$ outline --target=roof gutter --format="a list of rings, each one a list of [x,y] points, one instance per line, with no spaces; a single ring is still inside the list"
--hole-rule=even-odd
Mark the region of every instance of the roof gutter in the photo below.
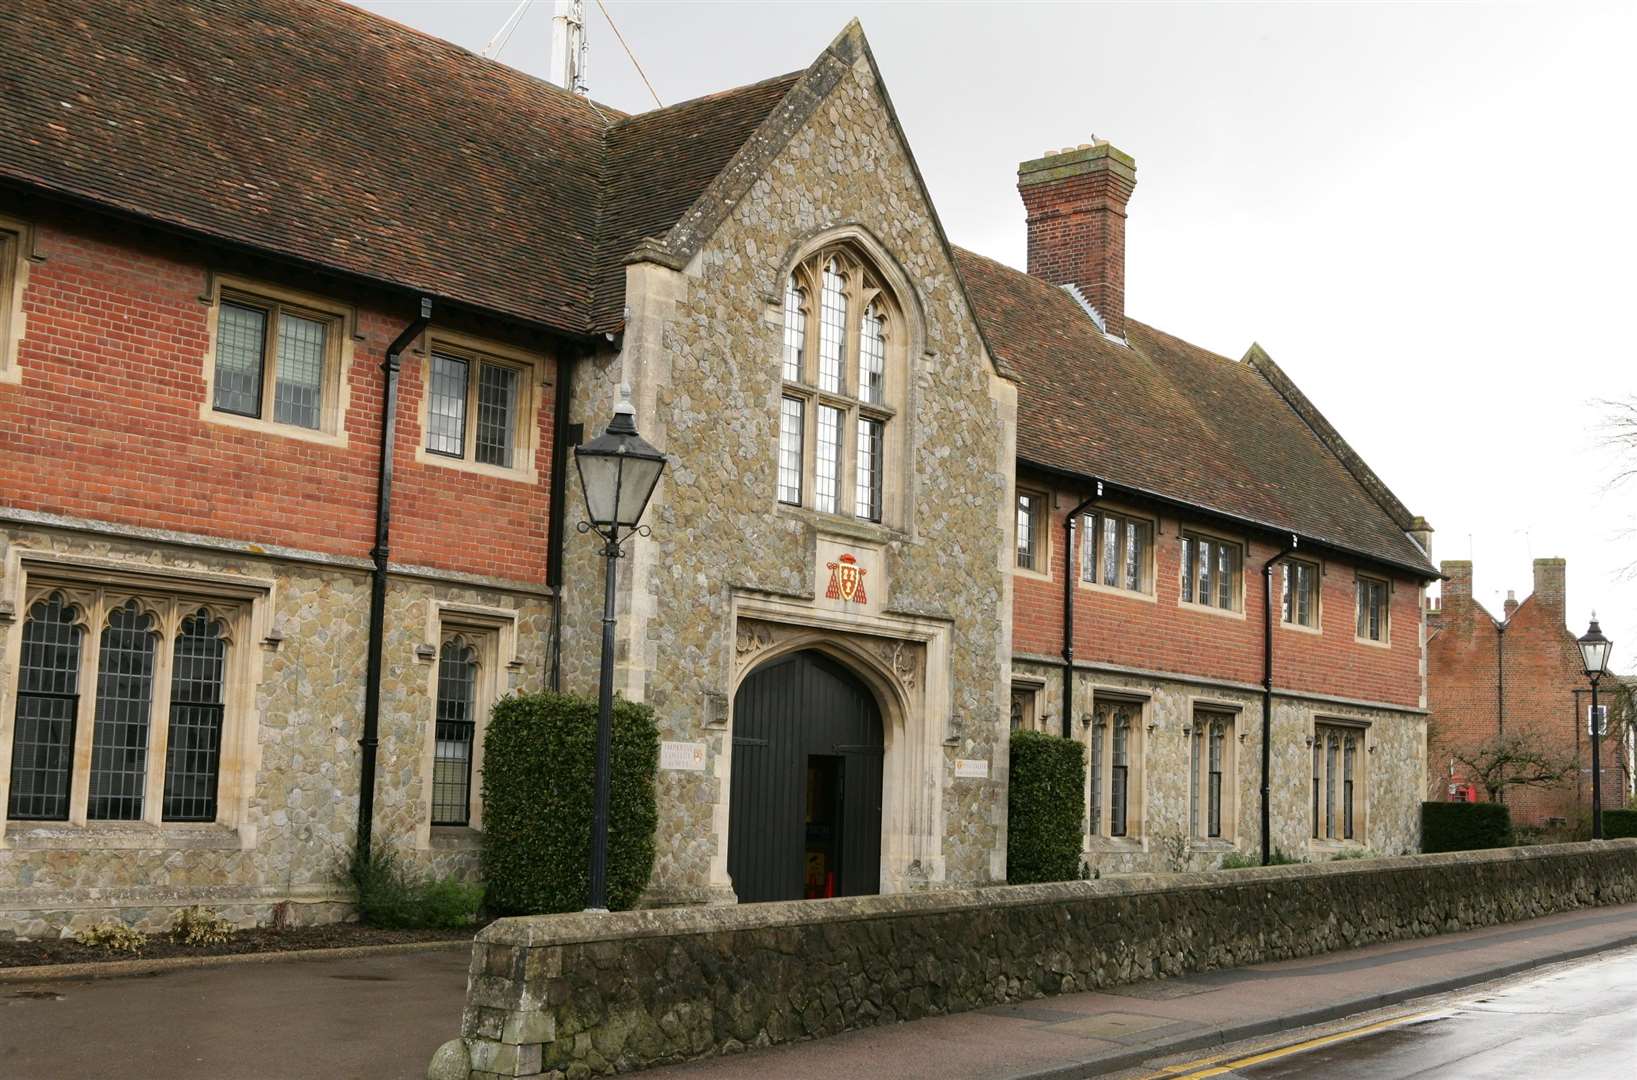
[[[1150,490],[1117,483],[1092,475],[1018,456],[1018,464],[1041,473],[1082,484],[1090,482],[1102,485],[1112,494],[1125,495],[1191,514],[1282,537],[1292,535],[1292,531],[1286,526],[1234,514],[1178,499]],[[1445,576],[1428,566],[1420,566],[1387,558],[1335,542],[1307,536],[1304,541],[1311,548],[1330,551],[1398,572],[1407,576],[1426,582],[1443,580]]]
[[[1064,586],[1063,609],[1063,705],[1061,721],[1061,734],[1065,739],[1073,737],[1074,658],[1075,623],[1074,618],[1076,579],[1073,557],[1076,526],[1082,514],[1103,498],[1103,486],[1101,481],[1095,481],[1095,493],[1084,499],[1070,511],[1064,522]]]
[[[370,860],[378,741],[384,633],[384,611],[388,579],[391,502],[396,421],[401,353],[421,335],[431,320],[432,299],[424,296],[420,298],[419,313],[388,346],[383,366],[384,382],[374,544],[371,550],[373,564],[370,598],[363,733],[359,743],[361,750],[361,768],[357,825],[357,858],[366,865]]]

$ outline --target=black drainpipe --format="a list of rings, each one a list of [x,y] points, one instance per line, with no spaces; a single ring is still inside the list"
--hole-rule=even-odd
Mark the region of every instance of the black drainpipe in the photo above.
[[[1099,479],[1095,484],[1095,493],[1082,501],[1066,517],[1064,525],[1064,557],[1065,567],[1063,647],[1063,702],[1061,733],[1064,738],[1072,738],[1074,649],[1074,602],[1077,578],[1074,562],[1074,537],[1079,517],[1103,497],[1103,484]]]
[[[553,454],[548,521],[548,553],[547,584],[553,595],[552,622],[548,682],[550,691],[561,692],[562,583],[563,577],[565,526],[567,514],[565,503],[568,460],[582,433],[582,425],[569,425],[574,364],[580,357],[571,355],[559,361],[553,424]]]
[[[1261,865],[1270,865],[1271,857],[1270,779],[1271,767],[1271,732],[1274,677],[1273,654],[1273,572],[1275,565],[1295,551],[1299,542],[1296,534],[1291,534],[1289,545],[1264,564],[1264,662],[1260,786],[1260,817]]]
[[[1509,626],[1509,622],[1498,622],[1497,627],[1497,736],[1504,736],[1504,635]]]
[[[370,552],[374,564],[371,586],[363,736],[359,742],[361,749],[361,771],[357,831],[357,851],[359,858],[367,863],[371,849],[384,631],[384,611],[388,575],[391,496],[400,359],[401,352],[424,331],[430,320],[432,300],[422,296],[419,316],[407,325],[387,349],[383,369],[385,373],[374,546]]]

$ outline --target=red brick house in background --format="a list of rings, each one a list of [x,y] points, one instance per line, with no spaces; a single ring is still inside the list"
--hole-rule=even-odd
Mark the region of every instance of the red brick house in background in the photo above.
[[[1429,799],[1452,799],[1452,788],[1474,780],[1452,755],[1504,733],[1528,732],[1551,752],[1578,764],[1574,777],[1553,788],[1514,788],[1505,795],[1515,824],[1536,827],[1573,825],[1590,809],[1591,765],[1587,725],[1589,686],[1576,640],[1584,630],[1583,619],[1571,625],[1565,605],[1566,565],[1562,558],[1534,559],[1532,593],[1520,602],[1509,592],[1499,619],[1487,610],[1472,594],[1473,566],[1469,560],[1441,562],[1445,579],[1438,604],[1428,609],[1429,755],[1431,761]],[[1610,736],[1601,741],[1602,795],[1604,807],[1625,806],[1632,784],[1628,729],[1617,723],[1620,704],[1620,682],[1606,677],[1599,700],[1611,706]],[[1475,798],[1484,799],[1483,787],[1475,785]]]

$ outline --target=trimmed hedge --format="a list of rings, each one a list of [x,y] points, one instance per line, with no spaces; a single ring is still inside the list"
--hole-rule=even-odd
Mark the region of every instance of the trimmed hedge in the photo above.
[[[583,910],[589,897],[589,863],[593,813],[597,707],[594,701],[558,693],[508,695],[495,706],[484,743],[482,861],[489,910],[497,914],[541,914]],[[607,881],[608,903],[612,910],[630,909],[646,886],[654,863],[657,816],[655,787],[659,752],[657,727],[650,707],[616,699],[613,716]]]
[[[1085,751],[1082,743],[1041,732],[1021,731],[1011,734],[1008,815],[1008,881],[1013,884],[1074,880],[1081,876],[1082,832],[1084,817]]]
[[[1422,803],[1421,824],[1421,849],[1423,853],[1474,850],[1509,846],[1513,842],[1509,810],[1504,804],[1489,802],[1470,803],[1433,801]]]
[[[1637,808],[1605,809],[1602,813],[1604,837],[1609,839],[1637,837]]]

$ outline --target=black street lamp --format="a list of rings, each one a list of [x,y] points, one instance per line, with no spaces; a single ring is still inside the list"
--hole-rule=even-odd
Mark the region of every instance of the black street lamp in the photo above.
[[[594,532],[602,539],[605,562],[605,588],[595,775],[595,794],[588,911],[607,911],[606,886],[613,686],[616,566],[625,542],[635,534],[648,535],[648,527],[638,524],[664,469],[665,455],[638,436],[628,387],[621,387],[622,399],[604,433],[575,449],[575,457],[585,499],[588,519],[577,524],[580,532]]]
[[[1603,839],[1601,808],[1600,775],[1600,740],[1601,732],[1598,720],[1598,688],[1601,677],[1606,673],[1612,642],[1604,636],[1600,629],[1594,611],[1588,632],[1578,640],[1585,671],[1591,685],[1591,706],[1589,719],[1592,771],[1592,839]]]

